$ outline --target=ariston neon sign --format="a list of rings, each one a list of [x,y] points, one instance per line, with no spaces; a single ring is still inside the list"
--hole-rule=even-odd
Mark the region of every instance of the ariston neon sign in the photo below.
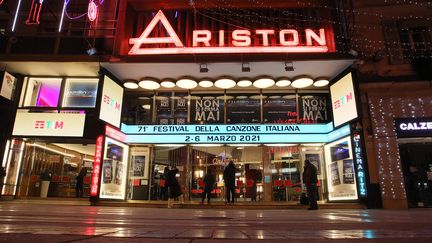
[[[317,32],[311,29],[304,29],[305,43],[300,42],[299,30],[294,29],[284,29],[277,31],[270,29],[258,29],[254,31],[243,29],[237,29],[231,32],[231,40],[228,44],[226,40],[228,36],[225,30],[219,30],[217,36],[209,30],[193,30],[191,46],[185,46],[161,10],[160,10],[154,17],[138,38],[129,38],[129,44],[133,45],[129,51],[129,55],[146,55],[169,54],[198,54],[221,53],[320,53],[329,51],[326,39],[326,32],[322,27]],[[154,28],[160,22],[167,32],[167,37],[149,37]],[[174,47],[154,48],[156,47],[142,47],[149,44],[170,44]],[[278,46],[271,46],[269,43],[270,36],[274,36],[278,41]],[[253,44],[253,38],[261,39],[259,46]],[[217,46],[211,45],[211,39],[217,39]]]

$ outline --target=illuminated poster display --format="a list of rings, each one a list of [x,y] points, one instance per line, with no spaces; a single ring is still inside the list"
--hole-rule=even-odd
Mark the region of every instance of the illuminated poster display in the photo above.
[[[99,79],[71,79],[67,78],[66,82],[63,99],[62,107],[95,107],[96,101],[98,83]]]
[[[132,179],[148,179],[149,169],[149,161],[150,149],[147,147],[133,147],[135,148],[131,148],[131,159],[132,163],[131,167],[132,173]]]
[[[292,123],[297,124],[296,98],[296,94],[286,95],[282,97],[277,94],[274,95],[270,94],[266,94],[267,97],[263,100],[263,109],[264,121],[267,123]]]
[[[120,121],[122,108],[123,96],[123,88],[107,76],[104,76],[103,92],[102,90],[100,113],[99,118],[104,121],[108,123],[117,127],[120,127]]]
[[[217,123],[224,123],[224,102],[223,98],[219,98],[215,96],[210,96],[208,95],[204,96],[194,95],[191,101],[191,122],[196,124],[200,124],[202,123],[206,124]]]
[[[332,121],[331,111],[330,104],[330,98],[328,94],[300,94],[299,101],[299,115],[301,123],[328,123]]]
[[[351,142],[350,137],[346,137],[331,143],[324,146],[325,150],[325,161],[327,173],[327,179],[329,194],[329,201],[348,200],[354,200],[358,199],[357,190],[352,151],[351,148]]]
[[[1,86],[0,92],[0,96],[1,96],[9,100],[13,100],[13,96],[15,89],[17,81],[17,79],[13,76],[7,72],[4,72],[3,80]]]
[[[334,126],[337,127],[357,118],[358,114],[353,82],[351,72],[342,78],[338,81],[330,86],[331,98],[332,108],[334,119]]]
[[[104,152],[102,164],[101,175],[100,198],[109,199],[125,199],[126,184],[128,164],[128,146],[124,144],[110,138],[106,136],[104,148]]]
[[[253,99],[245,95],[238,94],[233,98],[227,100],[227,123],[259,123],[260,119],[260,99]]]

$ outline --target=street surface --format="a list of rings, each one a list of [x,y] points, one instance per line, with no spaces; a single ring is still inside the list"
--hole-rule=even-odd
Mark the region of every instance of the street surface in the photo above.
[[[331,209],[325,209],[316,211],[298,210],[279,210],[215,209],[201,209],[118,207],[75,205],[67,205],[32,203],[21,203],[17,201],[0,201],[0,242],[86,242],[165,242],[176,243],[225,242],[305,242],[309,243],[334,241],[339,242],[396,242],[432,242],[432,209],[390,210]]]

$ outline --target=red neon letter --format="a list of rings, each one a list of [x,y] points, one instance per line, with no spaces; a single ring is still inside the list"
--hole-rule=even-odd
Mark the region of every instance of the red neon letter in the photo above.
[[[280,44],[284,46],[295,46],[299,44],[299,36],[297,31],[293,29],[284,29],[286,30],[281,30],[279,34]],[[290,41],[285,39],[286,35],[287,34],[293,35],[292,36],[292,40]]]
[[[204,46],[210,46],[211,34],[212,33],[208,30],[194,30],[193,33],[193,46],[196,47],[197,47],[200,42],[204,44]]]
[[[224,30],[219,30],[219,45],[220,47],[225,46],[225,36],[224,32],[225,34]]]
[[[274,34],[274,30],[256,30],[256,33],[257,35],[260,34],[262,35],[263,42],[263,46],[267,46],[269,45],[268,36],[270,34]]]
[[[250,34],[251,36],[251,34],[249,30],[234,30],[232,34],[233,40],[232,42],[234,46],[240,47],[249,46],[250,46],[251,42]]]
[[[173,43],[177,47],[184,47],[183,43],[182,43],[174,30],[165,16],[160,9],[158,12],[143,32],[140,37],[136,38],[130,38],[129,41],[130,44],[134,44],[128,53],[131,54],[137,53],[142,50],[141,45],[144,44],[156,44]],[[169,37],[153,37],[149,38],[148,36],[159,21],[160,21],[165,28],[168,33]]]
[[[308,46],[312,46],[312,39],[316,41],[319,45],[323,46],[327,45],[326,44],[325,32],[323,28],[319,29],[320,35],[319,37],[313,30],[309,29],[307,29],[305,30],[306,34],[306,41]]]
[[[33,0],[31,5],[31,9],[30,9],[28,18],[25,23],[28,24],[38,24],[40,23],[39,20],[41,8],[42,8],[43,0],[37,0],[37,2],[34,1],[36,0]]]

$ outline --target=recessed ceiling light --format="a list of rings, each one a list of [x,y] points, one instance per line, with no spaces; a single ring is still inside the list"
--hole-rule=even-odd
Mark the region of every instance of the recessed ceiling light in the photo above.
[[[186,89],[192,89],[198,86],[197,82],[191,79],[188,79],[184,78],[186,79],[181,79],[176,82],[176,85],[181,88]]]
[[[209,80],[202,80],[199,82],[199,86],[200,86],[204,88],[208,88],[213,86],[213,82]]]
[[[236,99],[246,99],[249,97],[245,96],[236,96]]]
[[[136,82],[132,81],[128,81],[124,83],[123,82],[123,86],[128,89],[137,89],[139,86]]]
[[[147,104],[143,105],[142,104],[142,108],[146,110],[150,110],[151,109],[151,105]]]
[[[216,81],[214,85],[219,88],[224,89],[229,89],[235,87],[236,83],[235,81],[231,79],[223,78],[224,79],[220,79]]]
[[[303,77],[301,78],[297,78],[297,79],[293,81],[291,85],[295,88],[304,88],[309,86],[313,84],[313,80],[311,78]]]
[[[139,86],[142,88],[150,90],[154,90],[160,88],[160,84],[157,82],[153,80],[144,79],[139,82]]]
[[[276,86],[281,87],[285,87],[290,85],[291,83],[291,81],[286,79],[281,79],[280,81],[279,79],[276,83]]]
[[[242,87],[248,87],[252,85],[252,82],[249,80],[244,79],[242,80],[241,80],[237,82],[237,86]]]
[[[329,80],[325,79],[319,79],[315,81],[313,85],[316,87],[321,87],[325,86],[329,84]]]
[[[161,86],[165,88],[171,88],[175,87],[175,83],[174,82],[169,80],[164,80],[166,81],[161,82]]]
[[[275,83],[276,82],[272,79],[266,78],[260,78],[262,79],[257,79],[257,80],[253,82],[253,86],[257,87],[255,88],[260,88],[262,89],[270,87],[274,85]]]

